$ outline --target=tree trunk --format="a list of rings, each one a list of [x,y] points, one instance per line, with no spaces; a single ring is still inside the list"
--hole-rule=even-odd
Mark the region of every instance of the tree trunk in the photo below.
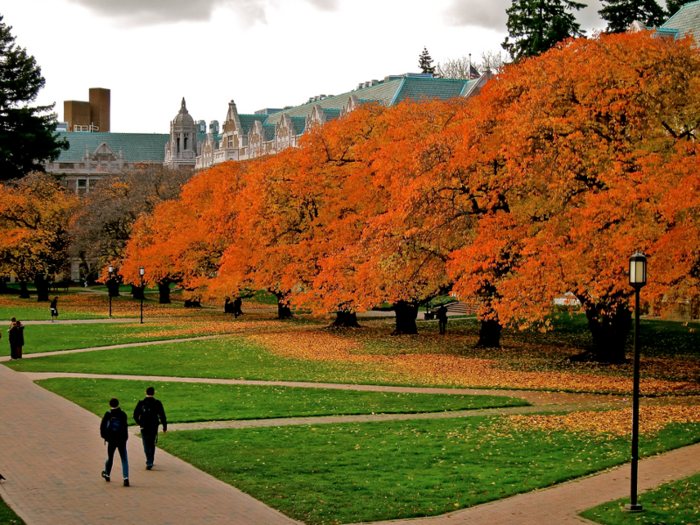
[[[6,278],[2,277],[1,279],[0,277],[0,294],[6,294],[8,291]]]
[[[292,319],[292,313],[290,307],[280,298],[278,298],[278,316],[280,320],[288,319]]]
[[[359,328],[360,326],[357,321],[357,316],[355,312],[339,311],[338,310],[336,320],[332,323],[331,327],[355,328]]]
[[[19,281],[20,287],[20,293],[19,297],[25,299],[31,298],[27,287],[27,283],[24,279]]]
[[[133,298],[134,299],[139,300],[145,298],[144,293],[145,287],[142,287],[131,284],[131,291]]]
[[[169,280],[164,282],[158,282],[159,298],[159,304],[171,304],[170,295],[170,284]]]
[[[43,274],[36,274],[34,280],[37,293],[37,302],[49,302],[50,283]]]
[[[201,304],[200,299],[196,299],[192,298],[193,299],[188,299],[184,301],[184,307],[187,308],[200,308]]]
[[[618,307],[611,314],[601,315],[602,306],[595,305],[585,308],[588,324],[593,340],[593,349],[572,357],[571,361],[594,361],[602,363],[618,364],[627,362],[625,351],[628,337],[632,327],[632,313],[629,308],[622,306]]]
[[[418,311],[418,304],[400,301],[394,305],[394,310],[396,314],[396,327],[392,335],[398,335],[417,334],[418,332],[416,322]]]
[[[109,279],[107,282],[108,294],[109,296],[114,297],[119,297],[120,295],[119,287],[120,287],[119,281],[116,279]]]
[[[479,335],[479,339],[476,346],[482,348],[500,348],[500,339],[502,328],[499,322],[495,320],[482,320]]]

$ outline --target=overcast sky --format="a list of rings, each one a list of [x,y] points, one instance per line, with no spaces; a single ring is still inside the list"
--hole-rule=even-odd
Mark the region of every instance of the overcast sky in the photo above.
[[[472,55],[475,60],[485,51],[498,51],[506,33],[506,11],[512,0],[38,0],[4,0],[1,12],[5,23],[11,26],[18,43],[37,59],[47,83],[37,102],[44,104],[56,103],[58,118],[63,121],[63,100],[87,100],[89,87],[111,88],[111,131],[169,133],[169,122],[177,113],[184,95],[190,114],[197,120],[224,120],[229,100],[234,99],[240,113],[250,113],[263,108],[304,104],[312,95],[340,94],[354,89],[360,82],[418,70],[418,56],[425,45],[435,62]],[[589,7],[576,15],[588,33],[604,27],[597,14],[600,0],[589,0]]]

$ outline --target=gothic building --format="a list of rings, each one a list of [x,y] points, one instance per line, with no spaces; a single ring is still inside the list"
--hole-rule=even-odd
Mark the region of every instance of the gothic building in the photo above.
[[[289,147],[297,146],[302,135],[313,126],[339,118],[363,104],[370,102],[391,106],[407,100],[419,100],[424,98],[445,100],[457,96],[469,97],[477,94],[489,78],[489,74],[468,80],[439,79],[430,74],[408,74],[389,76],[382,81],[374,80],[360,84],[356,89],[339,96],[321,95],[310,98],[306,104],[282,109],[265,109],[252,114],[239,114],[234,100],[230,101],[221,134],[216,133],[216,126],[210,126],[207,136],[198,135],[194,120],[187,112],[184,99],[180,111],[172,122],[170,140],[165,147],[165,166],[173,168],[180,166],[189,166],[203,169],[223,162],[245,160],[281,151]]]

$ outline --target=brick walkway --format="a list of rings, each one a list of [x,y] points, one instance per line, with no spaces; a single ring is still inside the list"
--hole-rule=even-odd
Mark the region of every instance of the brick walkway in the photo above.
[[[37,386],[28,378],[0,365],[0,471],[8,480],[0,486],[0,495],[28,525],[86,525],[151,523],[160,525],[223,524],[270,525],[298,523],[232,487],[159,450],[156,457],[156,470],[146,472],[143,451],[139,440],[131,438],[128,443],[132,487],[121,487],[119,461],[114,462],[113,483],[107,483],[99,477],[106,458],[106,448],[99,436],[99,418],[68,401]]]

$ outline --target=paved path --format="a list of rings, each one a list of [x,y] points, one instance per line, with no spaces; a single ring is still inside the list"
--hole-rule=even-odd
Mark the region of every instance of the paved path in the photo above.
[[[23,355],[23,359],[27,359],[75,353],[80,353],[98,351],[124,348],[145,346],[161,344],[178,343],[226,337],[227,334],[220,334],[218,335],[205,336],[197,337],[149,341],[133,343],[128,343],[116,345],[66,350],[48,352],[28,353]],[[1,356],[0,362],[10,361],[10,356]]]
[[[126,524],[190,525],[194,523],[250,525],[279,525],[297,523],[236,489],[202,472],[161,450],[157,452],[156,469],[146,472],[142,447],[137,439],[129,439],[128,453],[131,459],[131,488],[121,486],[119,461],[114,462],[113,483],[107,483],[99,477],[106,457],[106,448],[98,436],[99,418],[68,401],[37,386],[28,378],[0,365],[0,471],[8,480],[0,486],[0,495],[28,525],[79,525]]]
[[[630,465],[624,465],[603,473],[569,482],[550,488],[531,492],[510,498],[431,518],[384,521],[382,525],[560,525],[593,523],[578,516],[580,512],[603,503],[628,496],[630,492]],[[654,488],[660,484],[682,479],[700,472],[700,443],[640,461],[638,485],[640,492]],[[638,501],[644,505],[645,499],[642,493]]]

